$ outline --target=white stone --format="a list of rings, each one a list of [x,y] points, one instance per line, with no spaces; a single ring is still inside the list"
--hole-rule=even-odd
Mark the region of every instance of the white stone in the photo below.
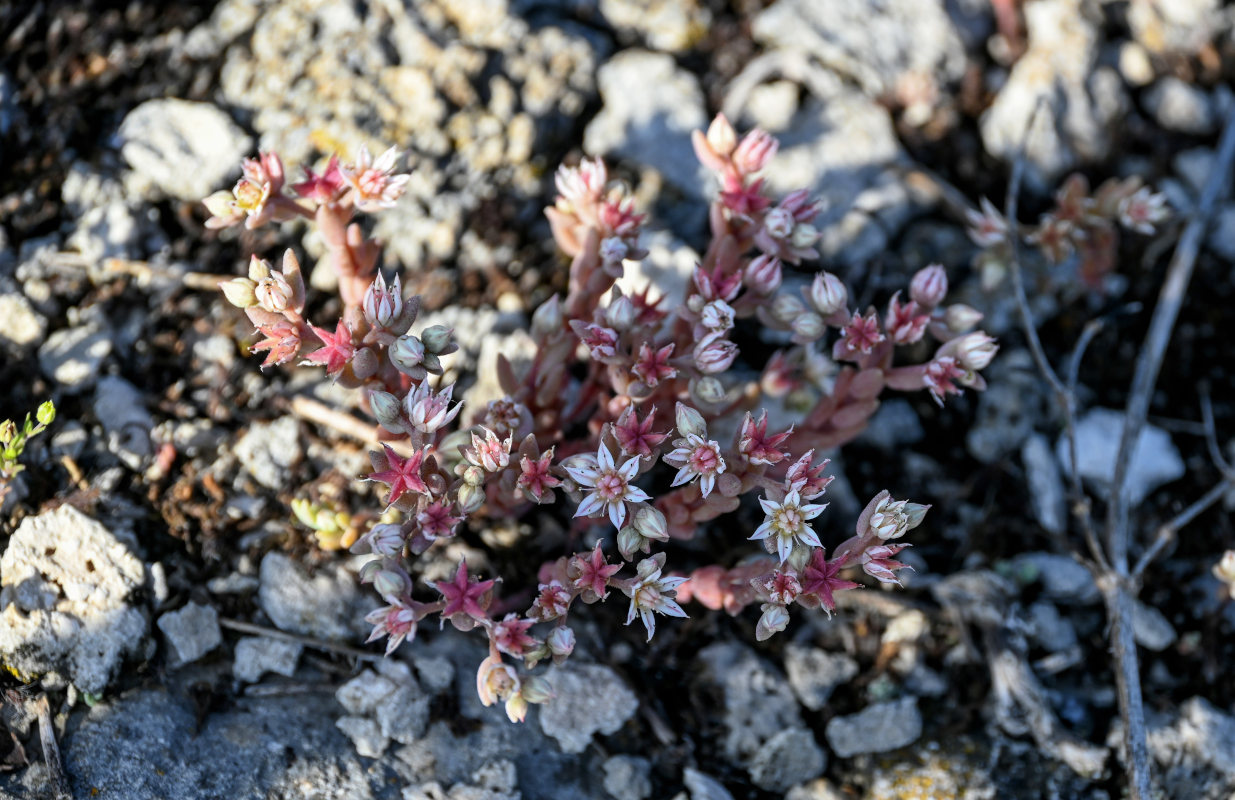
[[[1104,496],[1108,495],[1115,475],[1116,463],[1124,422],[1124,414],[1116,410],[1097,408],[1090,411],[1078,421],[1075,433],[1079,472],[1084,479],[1091,481]],[[1180,478],[1185,474],[1185,465],[1178,451],[1165,431],[1147,424],[1142,429],[1130,458],[1127,479],[1127,484],[1132,507],[1138,506],[1155,488]],[[1065,470],[1070,469],[1069,449],[1065,437],[1061,436],[1056,445],[1056,453]]]
[[[858,713],[833,718],[826,727],[825,734],[830,747],[838,757],[847,758],[860,754],[886,752],[906,746],[917,740],[922,731],[922,718],[917,706],[916,698],[906,697],[899,700],[872,704]]]
[[[120,125],[119,138],[122,154],[131,167],[166,194],[184,201],[198,201],[213,191],[228,188],[228,178],[239,172],[241,159],[250,154],[252,141],[224,111],[210,104],[169,98],[146,101],[129,113]]]
[[[0,664],[28,680],[45,674],[63,677],[88,694],[101,694],[126,658],[144,654],[148,622],[143,612],[128,601],[133,592],[142,586],[146,577],[143,563],[105,527],[67,504],[57,509],[22,521],[0,560]]]
[[[237,680],[247,683],[256,683],[265,673],[274,673],[288,677],[293,676],[304,645],[294,642],[262,636],[243,637],[236,645],[234,654],[233,673]]]
[[[165,638],[170,650],[170,662],[173,667],[180,666],[196,661],[222,643],[222,636],[218,621],[217,611],[212,607],[190,602],[179,610],[162,615],[157,621],[157,625]]]
[[[563,667],[552,667],[546,676],[555,694],[552,701],[540,707],[540,724],[545,734],[554,738],[564,753],[583,753],[596,733],[608,735],[616,732],[633,716],[638,707],[638,700],[634,694],[623,682],[620,676],[609,667],[597,664],[569,664]]]

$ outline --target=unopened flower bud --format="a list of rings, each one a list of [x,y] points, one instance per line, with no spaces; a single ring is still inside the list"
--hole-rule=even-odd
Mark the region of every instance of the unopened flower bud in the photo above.
[[[629,247],[619,236],[606,237],[600,244],[599,249],[599,254],[603,263],[610,265],[616,265],[624,261],[629,252]]]
[[[41,404],[36,411],[36,419],[39,424],[45,426],[49,425],[54,421],[56,414],[55,406],[53,401],[47,400]]]
[[[403,303],[400,278],[396,274],[392,286],[388,287],[380,272],[366,291],[362,305],[365,317],[371,326],[384,329],[392,327],[403,313]]]
[[[821,272],[816,275],[810,290],[810,298],[812,303],[819,312],[826,317],[845,307],[848,299],[847,290],[842,281],[836,276],[827,272]]]
[[[369,398],[370,408],[380,425],[387,430],[395,433],[406,432],[402,423],[400,411],[401,405],[399,400],[395,395],[380,391],[373,391]]]
[[[698,411],[683,403],[677,402],[675,412],[675,423],[678,431],[684,437],[695,435],[701,437],[706,437],[707,430],[705,421]]]
[[[607,325],[619,332],[628,330],[634,323],[637,313],[634,305],[629,298],[623,295],[616,298],[605,310],[605,317]]]
[[[1213,575],[1219,580],[1228,585],[1228,590],[1233,599],[1235,596],[1235,550],[1226,550],[1219,562],[1212,569]]]
[[[782,284],[782,266],[779,258],[763,254],[750,262],[745,271],[744,280],[746,287],[756,294],[763,296],[772,295]]]
[[[959,364],[966,369],[973,371],[979,371],[988,366],[993,359],[999,348],[996,342],[993,338],[981,331],[977,331],[964,335],[955,341],[955,356]]]
[[[436,325],[426,328],[420,335],[426,352],[439,355],[445,354],[452,343],[453,329],[440,325]]]
[[[792,322],[791,327],[796,342],[803,343],[815,341],[822,337],[826,330],[825,320],[820,315],[809,311],[800,315]]]
[[[778,141],[768,133],[760,129],[754,129],[744,135],[733,154],[733,160],[738,169],[747,174],[753,173],[762,170],[775,154],[778,148]]]
[[[543,676],[536,675],[525,677],[519,694],[525,702],[531,704],[541,704],[547,702],[555,696],[550,683]]]
[[[666,516],[660,510],[650,505],[640,505],[635,512],[632,524],[637,531],[645,538],[663,541],[669,539]]]
[[[945,322],[949,330],[955,333],[960,333],[970,330],[982,320],[984,315],[968,305],[957,303],[948,306],[945,312]]]
[[[737,145],[737,138],[735,130],[723,114],[717,114],[707,129],[706,137],[709,147],[719,156],[726,157],[733,153]]]
[[[790,618],[787,610],[784,606],[768,603],[761,606],[763,613],[757,624],[756,631],[756,640],[765,641],[776,633],[784,630],[787,626]]]
[[[264,309],[273,313],[282,313],[290,307],[293,299],[293,291],[285,277],[280,272],[271,272],[268,276],[258,280],[254,291],[258,304]]]
[[[384,598],[391,597],[399,597],[411,591],[411,584],[407,575],[399,571],[388,569],[381,569],[374,574],[373,583],[375,591]]]
[[[255,282],[262,280],[269,277],[271,273],[271,266],[269,262],[252,254],[250,261],[248,272],[248,277]]]
[[[806,310],[804,304],[797,297],[787,294],[776,295],[771,306],[771,313],[774,319],[785,325],[791,325],[794,319]]]
[[[693,354],[696,367],[702,372],[712,374],[724,372],[732,365],[738,354],[738,347],[733,343],[727,340],[716,338],[709,341],[705,340],[696,347]]]
[[[484,483],[485,471],[481,467],[474,465],[469,465],[463,472],[462,478],[466,486],[480,487]]]
[[[564,319],[559,298],[556,294],[540,305],[532,315],[531,327],[533,336],[543,336],[560,332],[564,324]]]
[[[367,347],[363,347],[355,351],[351,361],[353,372],[356,378],[362,381],[366,380],[377,372],[380,366],[380,362],[376,354],[373,350]]]
[[[650,546],[647,538],[642,535],[631,524],[619,530],[617,537],[618,550],[624,560],[630,561],[636,552],[650,552]]]
[[[415,336],[408,334],[397,338],[388,349],[389,358],[396,368],[405,373],[410,375],[419,368],[423,368],[426,352],[425,344]]]
[[[372,554],[384,557],[394,557],[401,553],[404,545],[404,538],[403,533],[399,525],[385,523],[376,525],[364,538],[367,542],[369,549]]]
[[[947,293],[948,287],[948,282],[945,270],[941,265],[933,264],[918,271],[911,280],[910,289],[910,298],[921,306],[927,309],[933,308],[942,302]]]
[[[565,658],[572,654],[576,644],[576,636],[571,628],[564,626],[556,626],[546,637],[546,645],[555,658]]]
[[[814,226],[808,223],[798,223],[792,230],[789,240],[791,246],[797,249],[803,249],[812,247],[820,238],[820,233]]]
[[[460,510],[465,515],[474,513],[482,507],[485,501],[485,494],[483,486],[475,485],[466,482],[458,489],[458,498],[457,503]]]
[[[764,218],[764,228],[771,237],[782,240],[788,238],[793,231],[795,222],[793,215],[789,210],[779,207],[769,209]]]
[[[223,282],[219,285],[229,303],[240,308],[248,308],[257,304],[255,291],[256,287],[256,282],[248,278],[239,277]]]
[[[717,405],[725,399],[725,384],[720,383],[720,379],[711,377],[711,375],[704,375],[704,377],[690,381],[690,395],[694,399],[709,405]]]

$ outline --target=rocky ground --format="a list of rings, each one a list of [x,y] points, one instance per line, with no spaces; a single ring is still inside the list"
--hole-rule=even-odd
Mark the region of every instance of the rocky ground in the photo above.
[[[1125,788],[1105,614],[1092,576],[1062,552],[1067,526],[1058,415],[1017,329],[1008,281],[976,268],[957,203],[1000,197],[1039,96],[1050,95],[1027,146],[1023,220],[1035,219],[1064,175],[1144,176],[1185,220],[1210,172],[1235,70],[1232,12],[1206,0],[543,0],[225,0],[194,5],[0,2],[0,419],[20,416],[54,396],[60,417],[22,458],[27,467],[0,509],[0,661],[8,670],[0,728],[0,798],[54,798],[32,697],[45,690],[72,793],[79,798],[616,798],[1117,798]],[[557,164],[582,152],[606,156],[654,217],[645,274],[672,286],[704,248],[708,180],[696,167],[688,136],[718,112],[777,133],[783,148],[767,179],[778,192],[805,185],[824,198],[822,261],[866,297],[900,287],[915,269],[938,260],[1002,344],[985,392],[936,408],[926,396],[886,401],[868,432],[833,462],[836,521],[883,487],[935,506],[914,547],[905,592],[846,592],[836,616],[798,619],[784,636],[756,645],[752,621],[690,607],[691,619],[664,625],[650,648],[605,605],[583,619],[577,656],[552,678],[559,697],[517,728],[475,698],[476,641],[426,630],[389,660],[361,648],[372,598],[356,584],[354,560],[322,549],[287,513],[294,497],[374,506],[372,489],[351,480],[367,467],[363,444],[314,421],[293,398],[346,409],[355,401],[295,369],[263,372],[240,349],[248,327],[212,288],[254,253],[321,249],[298,228],[206,232],[200,197],[235,180],[240,156],[274,148],[295,164],[334,150],[395,143],[408,151],[414,177],[404,201],[376,223],[386,261],[463,340],[455,368],[478,393],[499,352],[519,349],[528,312],[566,281],[542,214]],[[1135,614],[1154,765],[1168,797],[1227,798],[1235,791],[1235,686],[1226,678],[1235,608],[1209,569],[1235,541],[1235,494],[1192,524],[1148,573]],[[1207,452],[1197,397],[1207,385],[1223,448],[1235,430],[1235,355],[1225,334],[1235,291],[1235,203],[1220,199],[1132,467],[1139,542],[1222,478]],[[1062,364],[1087,319],[1108,315],[1080,377],[1079,469],[1098,498],[1110,478],[1131,368],[1180,226],[1171,224],[1153,239],[1126,240],[1106,294],[1087,293],[1068,270],[1030,262],[1031,301],[1049,357]],[[466,553],[531,530],[513,522],[508,530],[469,533]]]

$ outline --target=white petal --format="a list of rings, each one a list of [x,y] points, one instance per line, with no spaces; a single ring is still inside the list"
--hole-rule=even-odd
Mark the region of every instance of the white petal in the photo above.
[[[619,500],[608,503],[608,514],[610,519],[614,526],[620,529],[625,519],[626,513],[625,502]]]
[[[643,490],[633,486],[628,486],[625,494],[625,498],[628,502],[637,503],[646,502],[650,500],[650,496],[645,492]]]
[[[672,466],[679,467],[683,466],[689,459],[690,451],[686,448],[677,448],[664,456],[664,461]]]
[[[754,534],[748,539],[751,540],[765,539],[771,535],[773,531],[772,526],[770,522],[765,522],[757,528]]]
[[[782,505],[763,497],[758,499],[760,504],[766,515],[767,514],[771,514]]]
[[[627,618],[625,624],[628,625],[632,623],[636,616],[637,612],[637,606],[632,596],[630,607]]]
[[[629,481],[637,478],[640,461],[640,456],[635,456],[624,463],[617,472]]]
[[[656,625],[654,614],[649,610],[644,610],[640,612],[642,620],[648,632],[648,636],[647,641],[650,642],[654,636]]]
[[[708,497],[715,485],[715,475],[713,474],[702,475],[700,483],[701,493],[704,498]]]
[[[661,591],[670,591],[674,590],[690,578],[685,577],[663,577],[658,582]]]
[[[804,543],[816,547],[823,547],[816,534],[810,526],[803,525],[798,534],[798,538]]]
[[[782,563],[787,560],[792,551],[793,543],[792,538],[784,536],[777,537],[777,549],[779,558]]]
[[[820,514],[827,508],[828,504],[824,503],[825,504],[811,504],[803,505],[800,509],[805,519],[812,519],[816,517]]]
[[[597,458],[597,462],[602,470],[612,470],[616,466],[612,455],[604,444],[601,444],[598,449]]]
[[[595,485],[598,475],[596,469],[589,467],[567,467],[566,470],[569,476],[577,483],[582,486],[590,487]]]
[[[593,516],[604,507],[605,503],[595,492],[586,496],[580,504],[574,517],[585,516],[589,517]]]
[[[671,484],[672,487],[676,487],[689,482],[693,478],[694,474],[689,467],[683,466],[677,473]]]
[[[688,618],[687,614],[675,600],[664,599],[657,610],[666,615],[683,618]]]

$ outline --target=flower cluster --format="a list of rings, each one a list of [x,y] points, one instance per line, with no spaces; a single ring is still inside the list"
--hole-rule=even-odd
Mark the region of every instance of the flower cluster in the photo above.
[[[471,427],[461,427],[455,385],[441,380],[454,345],[452,331],[435,325],[412,333],[420,303],[376,270],[377,249],[351,220],[355,213],[379,210],[395,202],[408,177],[396,174],[394,151],[344,167],[335,158],[284,193],[283,164],[271,154],[245,164],[245,176],[231,194],[208,198],[212,226],[305,217],[318,227],[339,277],[343,314],[321,329],[305,319],[305,287],[296,258],[289,250],[279,269],[254,257],[247,276],[224,282],[223,292],[259,329],[267,366],[293,360],[321,367],[339,385],[360,390],[379,427],[367,479],[378,487],[382,511],[350,515],[332,503],[299,501],[295,513],[327,545],[370,556],[360,575],[384,600],[367,619],[390,653],[429,619],[486,636],[489,653],[477,671],[477,692],[484,705],[502,702],[512,721],[553,695],[536,666],[569,658],[575,647],[572,613],[616,596],[628,602],[626,624],[641,622],[650,641],[659,616],[684,617],[688,599],[736,613],[755,603],[763,608],[755,632],[761,640],[786,627],[792,605],[833,611],[836,593],[856,588],[862,574],[875,583],[898,584],[900,538],[920,524],[928,507],[878,494],[859,517],[855,535],[828,552],[821,537],[828,462],[816,454],[849,441],[866,427],[884,389],[929,392],[940,402],[965,388],[984,389],[981,373],[999,349],[992,338],[974,328],[981,316],[966,306],[945,304],[948,282],[942,266],[925,267],[881,308],[854,309],[842,279],[824,271],[798,290],[789,290],[782,266],[816,257],[818,204],[803,189],[780,199],[769,196],[759,175],[777,151],[777,140],[758,129],[739,137],[722,115],[693,139],[698,158],[718,176],[719,192],[709,214],[713,243],[695,269],[685,302],[669,308],[650,286],[625,291],[617,285],[629,262],[645,256],[638,242],[643,221],[628,190],[596,159],[557,171],[557,201],[546,210],[557,245],[570,258],[568,292],[540,304],[529,321],[535,352],[519,369],[501,360],[496,374],[504,396],[471,413]],[[590,534],[595,545],[542,564],[531,593],[459,562],[449,580],[425,580],[420,557],[488,519],[522,517],[564,498],[573,541]],[[744,496],[765,515],[735,540],[760,543],[735,566],[706,564],[689,573],[669,568],[674,539],[731,532],[708,522],[739,510]],[[791,344],[747,377],[737,369],[741,326],[769,328]]]
[[[1106,180],[1092,193],[1087,179],[1078,173],[1067,178],[1055,195],[1055,207],[1042,215],[1038,224],[1018,233],[1051,263],[1061,264],[1076,256],[1078,274],[1083,283],[1091,288],[1100,289],[1116,265],[1120,227],[1144,235],[1151,235],[1170,215],[1165,196],[1151,191],[1139,177]],[[984,197],[978,210],[968,211],[969,236],[982,250],[977,263],[989,282],[999,280],[1008,256],[1006,249],[1010,222]]]

